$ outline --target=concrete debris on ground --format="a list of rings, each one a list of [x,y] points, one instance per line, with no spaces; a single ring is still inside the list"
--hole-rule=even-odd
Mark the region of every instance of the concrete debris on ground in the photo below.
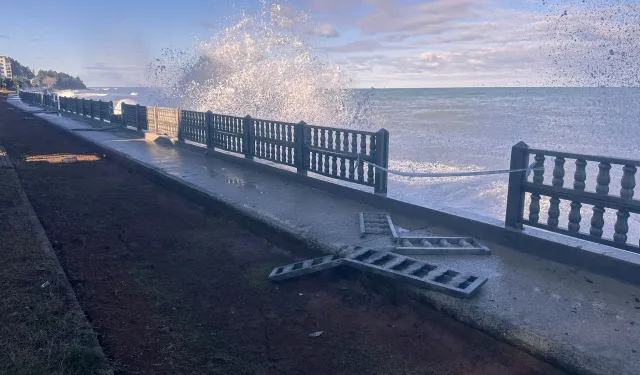
[[[269,277],[273,281],[280,281],[340,266],[345,265],[367,272],[428,289],[440,292],[457,297],[471,297],[486,282],[487,278],[457,271],[384,250],[376,250],[360,247],[354,248],[342,258],[337,255],[332,255],[298,262],[273,269]]]

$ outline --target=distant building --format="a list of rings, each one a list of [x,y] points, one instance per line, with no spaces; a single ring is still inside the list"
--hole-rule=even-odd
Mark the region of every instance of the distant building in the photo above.
[[[11,61],[8,57],[2,56],[0,56],[0,77],[5,78],[9,78],[9,79],[13,78],[13,74],[11,68]]]

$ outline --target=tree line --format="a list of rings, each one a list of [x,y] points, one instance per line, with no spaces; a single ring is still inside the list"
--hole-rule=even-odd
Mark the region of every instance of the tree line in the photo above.
[[[13,59],[9,59],[11,62],[11,66],[13,74],[13,78],[9,79],[8,78],[0,79],[0,88],[14,90],[18,87],[24,88],[27,87],[38,87],[52,89],[87,89],[80,77],[74,77],[66,73],[52,70],[40,70],[34,74],[33,70]]]

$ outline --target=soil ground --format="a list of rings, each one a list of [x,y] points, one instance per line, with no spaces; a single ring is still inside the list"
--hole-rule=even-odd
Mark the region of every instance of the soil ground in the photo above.
[[[61,267],[47,242],[46,237],[23,192],[15,170],[0,166],[0,374],[24,375],[39,374],[60,374],[75,375],[107,373],[108,365],[99,347],[93,330],[85,318]],[[0,142],[0,155],[5,154]]]
[[[392,287],[353,272],[331,271],[279,284],[269,283],[267,276],[273,267],[313,255],[291,243],[279,241],[277,245],[256,234],[248,224],[230,220],[224,212],[210,212],[95,153],[82,143],[39,119],[25,119],[24,113],[7,110],[8,104],[0,101],[0,137],[12,158],[21,182],[50,239],[82,307],[98,334],[98,339],[117,374],[465,374],[516,375],[563,374],[555,368],[501,342],[457,322],[402,295]],[[61,163],[67,155],[77,155],[78,163]],[[316,331],[324,331],[319,337],[309,337]]]

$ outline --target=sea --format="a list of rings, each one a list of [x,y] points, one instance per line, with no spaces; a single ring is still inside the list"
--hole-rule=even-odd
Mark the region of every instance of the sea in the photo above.
[[[595,88],[509,88],[379,89],[367,90],[372,121],[368,130],[386,128],[390,134],[390,169],[406,172],[458,172],[508,169],[511,147],[522,140],[531,147],[559,151],[640,159],[640,88]],[[503,220],[505,216],[508,174],[475,177],[420,178],[392,175],[389,179],[389,196],[403,201],[487,220]],[[102,87],[78,91],[60,93],[64,95],[147,105],[156,104],[156,89],[133,87],[118,88]],[[630,240],[637,243],[640,236],[640,216],[633,214],[630,220]],[[596,162],[588,166],[587,190],[595,190],[595,177],[598,171]],[[611,192],[619,192],[621,171],[615,168],[611,172]],[[574,160],[567,160],[565,186],[571,186],[573,182]],[[583,230],[588,230],[592,207],[582,207]],[[605,235],[613,233],[614,212],[607,212]],[[551,178],[552,158],[546,160],[546,178]],[[543,198],[541,220],[546,222],[547,200]],[[568,202],[564,202],[561,223],[567,221]],[[341,127],[343,124],[317,124]]]

